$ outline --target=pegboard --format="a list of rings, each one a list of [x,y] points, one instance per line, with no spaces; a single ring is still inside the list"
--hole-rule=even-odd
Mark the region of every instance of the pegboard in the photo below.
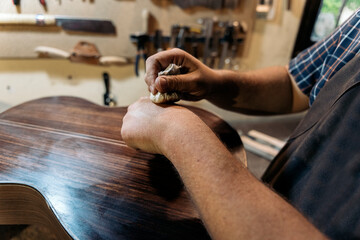
[[[116,27],[117,35],[107,35],[72,33],[64,31],[59,28],[43,28],[36,26],[0,26],[0,58],[36,58],[38,57],[34,50],[37,46],[47,46],[69,51],[80,41],[87,41],[95,44],[100,52],[102,56],[121,56],[129,58],[133,58],[136,53],[136,47],[130,40],[130,35],[143,29],[142,11],[146,8],[150,14],[149,23],[149,28],[150,33],[156,29],[161,29],[164,35],[170,35],[170,29],[173,24],[195,24],[199,18],[212,17],[217,16],[219,20],[245,21],[248,27],[249,31],[247,35],[251,35],[251,30],[255,20],[255,1],[248,0],[238,1],[240,2],[237,8],[233,9],[212,10],[204,7],[197,7],[184,10],[177,6],[170,0],[56,0],[46,0],[47,8],[43,7],[37,0],[21,0],[19,7],[14,6],[12,0],[2,0],[0,3],[0,13],[23,14],[45,14],[59,16],[67,16],[88,18],[105,19],[111,20]]]

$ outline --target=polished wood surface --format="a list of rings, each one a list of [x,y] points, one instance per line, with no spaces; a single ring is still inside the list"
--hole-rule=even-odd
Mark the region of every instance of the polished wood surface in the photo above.
[[[137,151],[126,146],[121,137],[120,132],[123,117],[127,108],[109,108],[96,105],[81,99],[70,97],[50,97],[25,103],[0,114],[0,224],[22,224],[43,223],[49,225],[60,239],[210,239],[176,171],[168,160],[162,156]],[[239,136],[231,127],[218,117],[203,110],[190,108],[196,113],[212,128],[219,137],[238,158],[244,160],[244,153]]]

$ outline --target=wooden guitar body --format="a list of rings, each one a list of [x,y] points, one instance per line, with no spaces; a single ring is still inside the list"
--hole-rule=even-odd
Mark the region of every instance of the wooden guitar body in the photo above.
[[[13,108],[0,114],[0,224],[27,224],[42,223],[50,226],[59,239],[210,239],[176,171],[168,160],[162,156],[137,151],[126,146],[120,135],[122,119],[126,112],[126,107],[109,108],[96,105],[81,99],[69,97],[52,97],[32,101]],[[210,126],[231,151],[241,159],[245,159],[241,141],[236,131],[217,116],[196,108],[190,108],[196,113]]]

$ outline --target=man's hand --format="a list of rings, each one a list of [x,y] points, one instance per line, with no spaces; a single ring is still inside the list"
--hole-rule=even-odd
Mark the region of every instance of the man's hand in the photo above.
[[[158,53],[148,58],[146,65],[146,75],[145,80],[151,93],[155,94],[158,92],[164,93],[169,92],[175,92],[184,100],[190,100],[194,101],[203,99],[207,100],[221,108],[232,111],[250,114],[272,114],[296,112],[301,111],[307,108],[307,97],[301,97],[301,107],[297,106],[299,101],[298,98],[300,91],[295,83],[293,83],[285,66],[279,66],[271,67],[254,71],[243,72],[239,72],[227,70],[217,70],[211,69],[189,54],[179,49],[173,49]],[[164,70],[171,62],[182,67],[182,74],[170,76],[158,76],[158,72]]]
[[[202,120],[189,110],[183,107],[176,105],[155,104],[147,98],[143,97],[128,107],[128,112],[124,117],[121,132],[123,140],[130,146],[147,152],[166,155],[167,145],[163,143],[168,140],[168,135],[187,134],[184,132],[191,132],[191,128],[200,125],[207,127],[202,121]],[[175,146],[178,143],[174,142]]]
[[[217,73],[186,52],[179,49],[172,49],[172,50],[160,52],[148,58],[146,62],[146,72],[145,81],[149,87],[149,91],[155,95],[158,92],[164,93],[169,92],[176,92],[180,95],[181,99],[194,101],[206,98],[214,87],[213,86],[217,80]],[[158,76],[158,72],[163,71],[171,62],[182,67],[182,74],[169,76]]]

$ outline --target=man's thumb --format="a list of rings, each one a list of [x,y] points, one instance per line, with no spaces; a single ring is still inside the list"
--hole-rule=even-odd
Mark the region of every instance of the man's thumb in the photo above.
[[[172,75],[170,76],[159,76],[155,81],[155,86],[158,91],[162,93],[169,92],[179,92],[188,90],[187,88],[186,90],[186,85],[182,75]]]

